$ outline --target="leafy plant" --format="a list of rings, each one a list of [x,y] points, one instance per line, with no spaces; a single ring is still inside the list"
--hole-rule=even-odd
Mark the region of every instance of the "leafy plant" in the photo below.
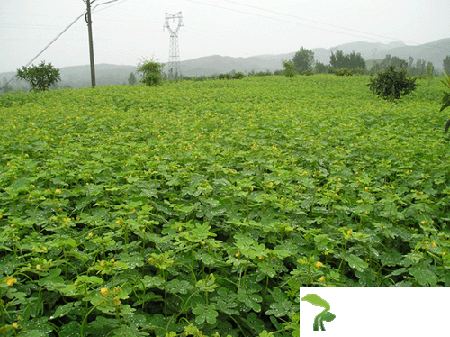
[[[444,72],[444,78],[442,81],[442,82],[444,85],[449,91],[447,92],[444,91],[442,101],[442,105],[439,111],[440,112],[442,112],[446,107],[450,106],[450,77]],[[446,121],[445,128],[445,132],[447,132],[450,126],[450,119]]]
[[[337,316],[329,312],[330,307],[328,301],[324,300],[319,296],[315,294],[310,294],[301,298],[301,301],[306,301],[313,305],[319,306],[324,308],[324,310],[315,317],[313,325],[313,331],[326,331],[324,325],[323,326],[323,321],[330,322],[332,322],[336,317]]]
[[[148,86],[155,86],[161,84],[162,80],[162,71],[164,64],[156,62],[152,60],[145,60],[145,59],[138,64],[137,72],[141,74],[141,83],[142,83]]]
[[[287,78],[281,76],[251,77],[241,81],[179,81],[163,87],[115,86],[54,91],[41,95],[34,92],[0,95],[0,144],[3,152],[0,161],[0,330],[6,337],[25,333],[36,336],[97,336],[114,335],[159,337],[202,334],[208,336],[299,336],[299,286],[450,286],[449,265],[450,167],[444,159],[449,148],[435,131],[437,121],[428,113],[436,108],[436,101],[428,98],[442,95],[439,81],[432,82],[429,88],[419,88],[414,98],[396,106],[373,100],[363,85],[368,79],[359,75],[343,79],[327,75]]]
[[[294,61],[283,61],[283,63],[284,73],[286,77],[294,77],[295,73],[295,66],[293,62]]]
[[[353,71],[350,69],[345,68],[335,69],[335,74],[338,76],[353,76]]]
[[[232,77],[234,79],[241,79],[246,76],[243,74],[243,73],[239,71],[240,72],[236,72]]]
[[[405,69],[396,70],[396,66],[389,66],[389,68],[379,73],[375,78],[371,78],[369,84],[367,84],[373,93],[382,98],[386,100],[393,101],[400,98],[405,95],[407,95],[411,92],[416,89],[418,85],[415,82],[417,78],[408,78],[406,75],[407,70]]]
[[[45,61],[41,61],[39,66],[22,67],[22,69],[17,69],[16,77],[22,79],[26,81],[30,84],[32,90],[38,92],[49,90],[50,86],[61,80],[60,78],[59,69],[53,67],[51,64],[45,65]]]

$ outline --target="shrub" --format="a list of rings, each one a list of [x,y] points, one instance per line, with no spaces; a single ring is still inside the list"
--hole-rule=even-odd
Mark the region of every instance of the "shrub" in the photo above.
[[[162,80],[162,71],[164,64],[156,62],[152,60],[143,60],[138,66],[137,72],[142,73],[142,78],[140,82],[148,86],[155,86],[161,84]]]
[[[239,71],[240,72],[236,72],[233,76],[232,78],[235,79],[241,79],[246,76],[241,72]]]
[[[283,63],[284,73],[286,77],[294,77],[295,73],[295,67],[293,61],[283,61]]]
[[[444,90],[444,95],[442,99],[442,105],[440,109],[440,112],[444,110],[446,108],[450,106],[450,76],[447,76],[447,75],[444,70],[444,75],[445,75],[444,79],[442,81],[443,84],[448,88],[449,92],[445,92]],[[446,121],[445,128],[445,132],[447,132],[450,126],[450,119]]]
[[[309,76],[315,75],[314,74],[314,72],[312,68],[310,68],[302,72],[302,75]]]
[[[17,69],[16,77],[22,79],[26,81],[30,84],[32,91],[37,91],[37,92],[49,90],[50,86],[61,80],[60,78],[59,69],[53,67],[51,64],[45,65],[45,61],[41,61],[39,66],[32,66],[27,68],[23,66],[22,69]]]
[[[386,100],[393,101],[396,99],[400,99],[403,96],[408,94],[417,88],[418,85],[415,82],[417,78],[408,78],[406,75],[407,70],[405,69],[396,70],[396,66],[389,66],[389,68],[379,73],[375,78],[371,78],[369,84],[367,84],[373,93],[382,98]]]
[[[350,69],[344,68],[339,69],[335,70],[335,74],[338,76],[352,76],[353,74],[352,70]]]

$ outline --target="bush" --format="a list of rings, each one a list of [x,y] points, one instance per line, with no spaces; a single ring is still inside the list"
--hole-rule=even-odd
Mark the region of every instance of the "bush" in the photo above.
[[[314,72],[312,68],[309,68],[309,69],[302,72],[302,75],[309,76],[315,75],[314,74]]]
[[[447,76],[447,75],[444,70],[444,75],[445,75],[444,79],[442,81],[443,84],[448,88],[449,92],[445,92],[444,90],[444,95],[442,99],[442,105],[440,109],[440,113],[441,112],[446,108],[450,106],[450,76]],[[445,132],[447,132],[450,126],[450,119],[446,121],[445,128]]]
[[[16,77],[22,79],[26,81],[30,84],[32,91],[37,91],[37,92],[49,90],[50,86],[61,80],[60,78],[59,69],[53,67],[51,64],[45,65],[45,61],[41,61],[40,66],[32,66],[27,68],[22,66],[22,69],[17,69]]]
[[[243,73],[239,71],[240,72],[236,72],[232,77],[234,79],[241,79],[246,76],[243,74]]]
[[[406,75],[407,70],[405,69],[396,70],[396,66],[389,66],[389,68],[379,73],[377,77],[370,79],[371,83],[367,84],[373,93],[382,98],[386,100],[393,101],[396,99],[400,99],[403,96],[408,94],[417,88],[418,85],[415,82],[417,78],[408,78]]]
[[[293,61],[283,61],[283,63],[284,73],[286,77],[294,77],[295,73],[295,67]]]
[[[143,60],[138,66],[137,72],[142,73],[142,78],[140,82],[148,86],[155,86],[161,84],[162,80],[162,71],[164,64],[156,62],[152,60]]]
[[[353,74],[352,70],[350,69],[344,68],[339,69],[335,70],[335,74],[338,76],[352,76]]]

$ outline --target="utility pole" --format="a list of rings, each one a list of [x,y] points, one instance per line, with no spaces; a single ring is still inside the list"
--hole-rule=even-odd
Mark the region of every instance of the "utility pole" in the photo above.
[[[85,15],[85,20],[87,24],[88,28],[89,46],[90,58],[91,78],[92,87],[95,87],[95,77],[94,60],[94,56],[93,37],[92,30],[91,9],[91,0],[85,0],[87,7],[87,12]],[[93,0],[92,3],[95,1],[96,0]]]
[[[180,59],[179,53],[178,42],[178,32],[180,27],[184,25],[182,19],[182,12],[175,14],[166,14],[166,19],[164,27],[168,29],[170,33],[170,46],[168,68],[168,79],[173,79],[177,80],[180,75],[179,59]],[[172,29],[169,24],[169,19],[173,19],[173,21],[178,18],[178,24],[176,28]]]

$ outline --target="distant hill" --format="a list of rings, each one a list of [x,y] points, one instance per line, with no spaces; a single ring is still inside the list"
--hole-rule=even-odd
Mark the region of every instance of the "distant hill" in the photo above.
[[[371,60],[383,59],[388,54],[408,60],[411,55],[414,59],[414,63],[419,59],[433,62],[436,69],[440,72],[444,58],[450,54],[450,38],[415,46],[409,46],[399,40],[388,44],[365,42],[361,41],[343,44],[329,49],[318,48],[313,50],[315,60],[327,65],[332,51],[341,50],[345,53],[355,52],[360,53],[365,59],[368,65],[372,64]],[[282,61],[292,59],[294,52],[274,55],[270,54],[243,58],[238,58],[216,55],[181,61],[180,66],[182,76],[193,77],[217,75],[221,73],[227,73],[233,70],[247,73],[253,70],[256,72],[270,70],[271,72],[282,68]],[[96,76],[96,84],[100,86],[105,85],[117,85],[128,84],[128,79],[131,72],[136,73],[137,66],[128,66],[104,64],[99,64],[95,66]],[[58,83],[59,87],[69,86],[73,88],[91,86],[89,65],[81,66],[60,68],[60,72],[62,81]],[[8,80],[14,76],[14,72],[0,73],[0,80],[6,79]],[[20,87],[27,83],[15,81],[14,85]]]

